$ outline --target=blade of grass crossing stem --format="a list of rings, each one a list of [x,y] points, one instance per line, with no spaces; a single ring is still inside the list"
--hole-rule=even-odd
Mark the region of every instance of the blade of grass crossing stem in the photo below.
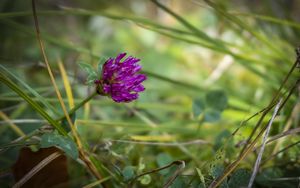
[[[50,78],[58,99],[63,110],[65,116],[70,126],[74,137],[75,137],[75,141],[78,142],[77,138],[78,139],[79,139],[77,133],[70,117],[65,106],[64,101],[63,103],[62,97],[57,85],[53,74],[45,52],[44,45],[41,39],[40,34],[39,25],[36,13],[35,4],[35,0],[32,0],[32,5],[34,20],[35,25],[36,33],[37,38],[40,49],[48,71]],[[76,144],[78,144],[79,149],[82,149],[82,146],[80,142]]]
[[[56,129],[57,129],[59,133],[65,136],[67,136],[68,135],[66,131],[62,128],[58,122],[53,119],[38,103],[33,100],[32,99],[30,96],[23,92],[24,91],[20,88],[13,82],[10,79],[6,78],[0,71],[0,81],[6,85],[14,91],[27,102],[29,103],[31,107],[32,107],[43,117]]]
[[[59,58],[58,63],[60,71],[63,81],[64,86],[66,93],[69,105],[70,110],[71,109],[74,108],[75,104],[74,106],[74,100],[71,86],[65,69],[63,64],[61,60]]]
[[[44,97],[43,97],[27,84],[21,79],[16,76],[6,68],[4,66],[0,65],[0,67],[1,71],[2,71],[6,74],[12,77],[16,80],[25,88],[34,96],[38,99],[40,103],[41,103],[46,107],[52,111],[55,115],[58,115],[58,111],[49,103],[46,101]]]
[[[77,145],[81,158],[85,163],[93,175],[98,179],[102,179],[102,177],[99,173],[93,162],[91,162],[90,158],[86,153],[84,150],[80,137],[70,117],[62,98],[60,91],[59,91],[53,74],[49,63],[45,52],[44,45],[43,43],[40,35],[39,24],[36,12],[35,4],[35,0],[32,0],[32,7],[34,20],[36,32],[36,36],[39,44],[40,49],[42,54],[52,83],[62,108],[65,116],[70,126],[72,134],[73,134],[75,142]]]

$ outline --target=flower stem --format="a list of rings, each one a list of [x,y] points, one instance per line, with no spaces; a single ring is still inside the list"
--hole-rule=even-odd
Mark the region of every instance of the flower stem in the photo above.
[[[70,116],[75,112],[86,103],[92,99],[93,97],[97,95],[97,92],[95,92],[93,93],[82,101],[69,111],[68,115],[69,113],[69,117]],[[64,119],[64,118],[67,116],[63,115],[57,119],[56,120],[56,121],[60,121]]]
[[[64,103],[60,92],[55,81],[54,75],[53,74],[45,52],[44,45],[41,38],[40,33],[37,15],[36,13],[35,0],[32,0],[32,7],[35,26],[37,39],[39,44],[40,48],[42,54],[52,83],[56,92],[57,96],[58,99],[60,103],[66,119],[71,129],[71,132],[74,138],[74,140],[76,144],[80,155],[79,156],[81,160],[85,163],[86,167],[90,170],[91,174],[97,178],[99,180],[103,179],[102,178],[101,174],[99,173],[97,168],[93,162],[91,162],[89,154],[85,149],[83,146],[80,136],[76,129],[76,127],[73,123],[68,112],[66,107]],[[93,96],[94,95],[90,96],[79,105],[70,112],[75,111],[83,104],[90,100]],[[107,188],[105,187],[107,186],[103,185],[104,188]]]

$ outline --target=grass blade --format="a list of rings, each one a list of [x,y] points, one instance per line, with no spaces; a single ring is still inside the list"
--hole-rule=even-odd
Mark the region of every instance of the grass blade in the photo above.
[[[43,104],[43,105],[49,109],[56,115],[58,115],[59,114],[57,110],[49,103],[46,101],[44,97],[43,97],[27,84],[21,79],[16,76],[6,68],[4,66],[0,65],[0,69],[3,71],[8,75],[12,77],[16,80],[25,88],[34,96],[38,99],[39,102]]]
[[[59,133],[65,136],[67,136],[68,135],[66,131],[60,126],[60,124],[51,117],[50,117],[48,113],[44,111],[44,109],[28,95],[26,93],[25,94],[21,88],[20,88],[14,83],[3,75],[1,71],[0,74],[0,81],[6,85],[14,91],[21,97],[26,101],[43,117],[53,126],[57,129]]]
[[[284,53],[279,49],[275,47],[277,45],[275,45],[267,39],[266,38],[266,37],[255,31],[255,29],[251,27],[244,22],[243,22],[239,19],[236,16],[232,15],[224,10],[219,6],[213,2],[209,0],[205,0],[206,3],[210,6],[217,12],[219,13],[226,18],[232,23],[236,24],[238,26],[242,29],[247,31],[261,42],[271,49],[275,54],[279,54],[277,55],[286,62],[290,62],[288,58],[285,53]]]
[[[61,60],[59,60],[58,63],[61,75],[63,80],[64,86],[68,100],[69,104],[69,108],[71,109],[74,108],[75,104],[74,106],[74,100],[71,86],[68,78],[67,73]]]

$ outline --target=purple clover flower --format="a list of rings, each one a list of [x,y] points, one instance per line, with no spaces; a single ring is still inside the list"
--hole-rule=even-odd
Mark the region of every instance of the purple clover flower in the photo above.
[[[121,53],[115,58],[110,58],[103,64],[102,69],[101,78],[94,81],[96,85],[98,94],[111,96],[114,101],[119,103],[122,102],[130,102],[137,99],[139,95],[138,93],[144,91],[145,89],[141,82],[147,79],[146,75],[142,74],[138,74],[142,67],[142,66],[137,63],[141,60],[131,56],[127,57],[124,61],[120,62],[126,55],[126,53]]]

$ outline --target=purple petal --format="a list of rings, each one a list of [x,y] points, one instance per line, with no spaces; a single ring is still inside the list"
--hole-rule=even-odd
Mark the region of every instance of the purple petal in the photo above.
[[[103,66],[102,73],[102,79],[100,83],[102,87],[103,92],[110,96],[116,102],[129,102],[134,100],[138,98],[138,93],[144,91],[145,89],[141,83],[147,79],[146,75],[141,74],[137,74],[143,67],[137,63],[141,60],[131,56],[127,57],[123,62],[119,62],[126,56],[126,53],[121,53],[115,58],[109,58]]]
[[[145,90],[145,87],[143,85],[139,84],[139,85],[133,87],[132,90],[132,91],[137,92],[141,92]]]
[[[123,64],[132,65],[140,61],[140,59],[132,57],[133,56],[130,56],[124,60],[123,63]]]
[[[122,58],[126,56],[126,53],[121,53],[116,57],[115,62],[115,63],[119,63]]]
[[[146,75],[140,74],[138,76],[137,74],[134,80],[134,82],[136,85],[141,83],[142,82],[147,79]]]

